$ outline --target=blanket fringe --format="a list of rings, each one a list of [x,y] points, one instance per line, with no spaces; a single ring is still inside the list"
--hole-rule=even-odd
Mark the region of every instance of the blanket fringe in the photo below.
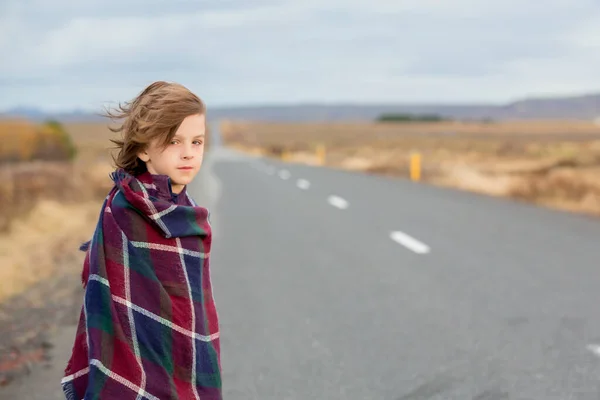
[[[73,386],[73,382],[68,382],[62,385],[63,394],[65,395],[66,400],[78,400]]]
[[[91,241],[92,240],[88,240],[80,245],[79,250],[85,252],[89,249]]]

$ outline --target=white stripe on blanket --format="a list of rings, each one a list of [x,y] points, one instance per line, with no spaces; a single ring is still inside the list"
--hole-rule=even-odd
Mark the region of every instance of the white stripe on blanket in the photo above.
[[[143,199],[146,204],[148,207],[152,212],[151,218],[155,219],[160,226],[163,230],[167,237],[171,238],[171,233],[168,229],[164,222],[159,218],[154,218],[155,215],[158,214],[158,210],[155,208],[154,204],[150,201],[148,192],[147,191],[144,186],[145,185],[140,186],[144,194]],[[164,211],[171,210],[168,212],[172,211],[171,208],[175,208],[174,204],[168,209]]]
[[[132,308],[128,308],[128,317],[130,325],[132,343],[133,345],[135,357],[141,372],[141,377],[140,388],[137,394],[136,400],[141,400],[146,388],[146,376],[142,361],[136,330],[135,321]],[[131,296],[130,274],[128,245],[127,244],[127,236],[121,231],[123,258],[123,266],[125,281],[125,293],[127,302],[130,302]]]
[[[87,367],[83,369],[65,377],[61,379],[61,384],[63,384],[69,382],[86,374],[89,373],[89,367]]]
[[[116,302],[123,305],[148,317],[174,330],[187,336],[201,341],[208,342],[217,339],[219,336],[219,331],[210,335],[201,335],[177,325],[155,314],[116,295],[112,295],[112,299]],[[109,287],[107,280],[95,274],[91,274],[89,279],[97,281]]]
[[[199,258],[208,258],[208,254],[200,252],[190,250],[179,247],[160,244],[146,242],[132,241],[130,242],[134,247],[141,248],[152,249],[157,250],[168,251],[191,256]]]
[[[103,365],[102,362],[96,359],[91,359],[90,364],[94,365],[102,372],[109,377],[127,387],[133,391],[142,394],[146,398],[152,400],[160,400],[158,397],[154,396],[130,381],[110,370]]]
[[[180,238],[176,238],[177,248],[178,246],[179,251],[182,270],[185,276],[187,289],[190,302],[190,306],[192,317],[192,327],[196,327],[196,318],[191,287],[183,253],[181,250],[183,250]],[[196,381],[197,374],[196,367],[196,363],[193,363],[192,368],[192,382]],[[196,360],[196,342],[195,339],[192,343],[193,359]],[[197,390],[196,386],[194,384],[193,389],[196,400],[201,400]]]
[[[107,279],[96,274],[91,274],[89,277],[90,280],[94,280],[98,281],[108,287],[110,287],[109,281]]]
[[[133,391],[144,396],[145,398],[152,399],[160,400],[160,399],[152,395],[135,384],[110,370],[103,365],[102,362],[96,359],[92,359],[90,362],[91,365],[95,365],[100,371],[109,377],[127,387]],[[61,379],[61,384],[64,384],[89,373],[90,369],[91,368],[87,367],[83,369]]]
[[[149,217],[155,220],[156,220],[169,213],[173,211],[176,207],[175,205],[171,205],[170,207],[160,212],[154,213]]]
[[[219,337],[219,333],[214,333],[208,336],[199,334],[191,331],[175,324],[139,306],[117,296],[113,295],[113,300],[130,308],[178,332],[201,341],[208,342],[214,340]]]

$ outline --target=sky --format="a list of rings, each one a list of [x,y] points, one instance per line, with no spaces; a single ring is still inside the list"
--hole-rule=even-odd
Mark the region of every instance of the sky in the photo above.
[[[0,0],[0,111],[19,106],[37,107],[47,111],[96,110],[107,104],[130,100],[154,80],[178,81],[199,95],[210,107],[302,103],[444,103],[507,102],[529,96],[572,95],[600,92],[600,3],[593,0],[259,0]]]

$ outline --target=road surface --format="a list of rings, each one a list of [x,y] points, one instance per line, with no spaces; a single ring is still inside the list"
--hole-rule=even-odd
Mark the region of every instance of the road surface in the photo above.
[[[599,249],[600,221],[505,200],[382,177],[277,162],[247,156],[216,146],[207,157],[200,177],[190,188],[195,198],[212,209],[214,240],[211,263],[214,289],[221,322],[225,400],[340,399],[412,400],[423,399],[600,399],[600,256]],[[0,393],[2,399],[59,399],[60,391],[55,391],[74,330],[68,327],[56,339],[55,368],[37,370],[28,381]]]

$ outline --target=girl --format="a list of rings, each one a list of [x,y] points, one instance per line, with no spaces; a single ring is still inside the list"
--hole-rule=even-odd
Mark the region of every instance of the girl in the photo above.
[[[182,85],[160,81],[151,84],[131,102],[119,106],[118,111],[107,115],[123,119],[123,124],[113,132],[122,132],[122,140],[112,140],[119,148],[115,172],[110,175],[115,185],[104,201],[93,238],[81,247],[86,253],[82,276],[85,294],[74,344],[61,384],[67,400],[94,399],[136,400],[159,399],[194,399],[211,400],[222,399],[219,327],[210,278],[209,259],[212,238],[208,210],[195,204],[186,188],[201,168],[206,131],[205,104]]]

